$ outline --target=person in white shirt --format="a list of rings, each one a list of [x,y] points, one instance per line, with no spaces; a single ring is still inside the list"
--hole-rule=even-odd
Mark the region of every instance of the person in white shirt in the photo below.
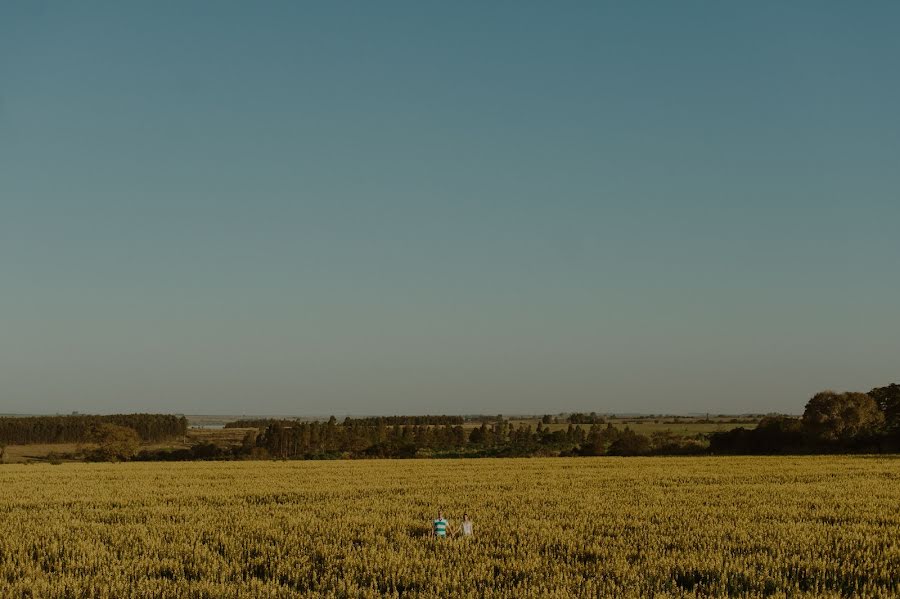
[[[468,537],[473,535],[473,523],[469,518],[467,513],[464,513],[462,521],[460,525],[460,531],[463,537]]]

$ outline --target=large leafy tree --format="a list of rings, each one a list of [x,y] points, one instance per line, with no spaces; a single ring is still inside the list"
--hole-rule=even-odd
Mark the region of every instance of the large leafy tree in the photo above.
[[[884,387],[875,388],[869,391],[868,395],[873,398],[884,415],[885,422],[885,426],[889,431],[900,432],[900,384],[894,383]]]
[[[127,460],[134,456],[139,448],[141,439],[137,432],[131,428],[102,422],[94,431],[94,437],[99,446],[93,453],[93,459],[112,461],[117,460]]]
[[[807,404],[802,420],[804,429],[816,440],[828,442],[837,442],[848,441],[856,437],[874,433],[884,423],[884,416],[874,399],[867,394],[854,392],[838,393],[831,391],[822,391],[811,398]]]

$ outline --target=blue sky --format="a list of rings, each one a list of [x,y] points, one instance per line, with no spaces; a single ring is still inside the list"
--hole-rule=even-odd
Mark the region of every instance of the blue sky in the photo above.
[[[194,413],[512,413],[572,410],[663,412],[799,412],[812,393],[825,388],[865,390],[900,379],[900,196],[900,5],[893,3],[568,3],[448,3],[4,2],[0,7],[0,412],[163,411]]]

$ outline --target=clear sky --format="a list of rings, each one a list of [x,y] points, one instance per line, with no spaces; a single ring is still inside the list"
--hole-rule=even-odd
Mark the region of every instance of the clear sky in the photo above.
[[[3,2],[0,6],[0,412],[135,411],[270,414],[552,412],[572,410],[663,412],[799,412],[811,394],[825,388],[865,390],[900,379],[900,2],[599,3],[495,2],[179,2]]]

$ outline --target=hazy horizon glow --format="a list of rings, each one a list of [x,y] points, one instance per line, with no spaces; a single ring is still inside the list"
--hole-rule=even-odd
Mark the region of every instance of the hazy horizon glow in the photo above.
[[[330,5],[217,3],[7,2],[0,5],[0,412],[155,412],[251,414],[537,413],[567,411],[670,413],[797,412],[818,389],[865,390],[900,380],[900,117],[900,5],[891,2],[613,5],[357,3]]]

